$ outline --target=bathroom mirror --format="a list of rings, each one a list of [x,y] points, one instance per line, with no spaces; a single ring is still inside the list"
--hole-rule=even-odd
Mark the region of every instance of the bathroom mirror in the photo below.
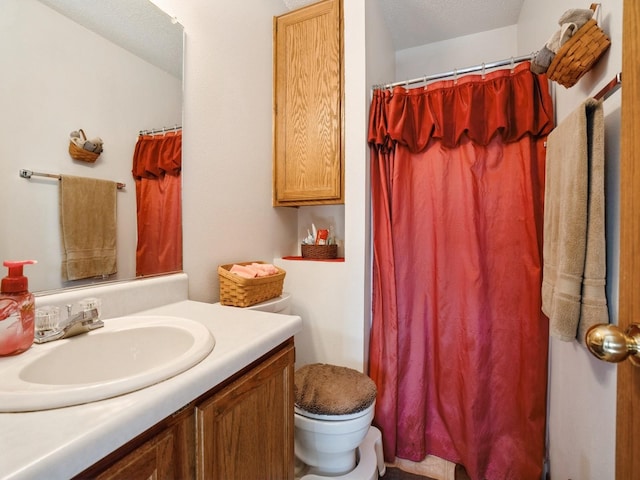
[[[3,0],[0,6],[0,56],[3,60],[3,80],[0,84],[0,99],[4,114],[0,118],[0,201],[2,207],[0,244],[1,260],[35,259],[39,263],[24,268],[32,292],[55,290],[98,282],[130,279],[135,277],[136,223],[136,189],[131,173],[133,154],[139,131],[182,125],[182,89],[183,27],[148,0]],[[30,179],[20,177],[19,172],[24,169],[39,173],[58,175],[62,174],[116,181],[127,185],[117,193],[117,273],[108,277],[66,282],[62,281],[58,179],[33,175]],[[105,149],[94,163],[73,160],[68,153],[70,131],[82,129],[89,139],[101,137]]]

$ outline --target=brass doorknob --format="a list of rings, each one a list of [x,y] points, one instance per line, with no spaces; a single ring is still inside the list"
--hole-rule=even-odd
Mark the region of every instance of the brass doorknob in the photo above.
[[[636,366],[640,366],[640,324],[631,324],[624,333],[616,325],[605,324],[592,326],[587,332],[585,339],[586,345],[591,353],[601,360],[615,363],[620,362],[628,358]]]

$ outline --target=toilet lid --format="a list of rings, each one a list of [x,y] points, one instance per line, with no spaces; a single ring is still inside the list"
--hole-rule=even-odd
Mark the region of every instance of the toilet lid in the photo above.
[[[367,409],[375,400],[377,391],[375,383],[367,375],[350,368],[326,364],[317,363],[303,366],[295,372],[294,383],[295,402],[298,407],[310,413],[322,415],[343,415],[356,413]]]

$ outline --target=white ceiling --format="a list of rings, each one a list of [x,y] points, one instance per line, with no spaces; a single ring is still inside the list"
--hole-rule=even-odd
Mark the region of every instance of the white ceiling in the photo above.
[[[45,4],[92,30],[110,39],[121,46],[176,76],[181,78],[182,56],[182,28],[148,0],[39,0]],[[392,36],[395,49],[399,50],[516,24],[524,0],[366,0],[377,1]],[[288,9],[295,9],[318,0],[282,0]]]
[[[379,5],[392,36],[395,49],[399,50],[512,25],[517,24],[522,5],[524,0],[376,0]]]
[[[524,0],[366,0],[377,1],[393,39],[395,50],[399,50],[516,24]],[[317,0],[282,0],[290,10],[315,2]]]
[[[180,24],[172,20],[169,16],[148,0],[39,0],[44,4],[98,34],[154,65],[170,73],[178,78],[182,78],[183,29]]]

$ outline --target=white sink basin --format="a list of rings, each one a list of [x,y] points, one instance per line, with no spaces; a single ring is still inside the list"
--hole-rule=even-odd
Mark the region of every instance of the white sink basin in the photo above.
[[[200,323],[184,318],[164,316],[129,316],[105,320],[105,327],[71,338],[33,346],[27,351],[17,356],[0,358],[0,412],[13,412],[42,410],[86,403],[112,397],[150,386],[187,370],[201,361],[214,349],[215,341],[208,329]]]

